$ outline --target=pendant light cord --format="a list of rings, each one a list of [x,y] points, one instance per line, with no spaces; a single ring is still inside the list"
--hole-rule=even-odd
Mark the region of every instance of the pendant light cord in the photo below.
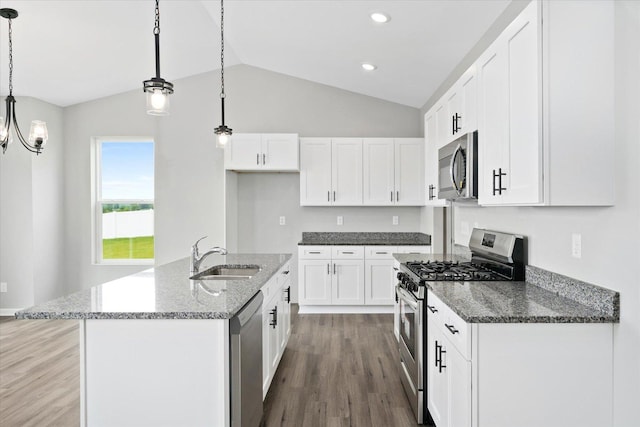
[[[159,0],[155,0],[155,25],[153,33],[156,35],[160,34],[160,19],[159,4]]]
[[[13,74],[13,66],[12,43],[12,19],[8,19],[8,24],[9,46],[9,96],[12,96],[13,86],[12,80]]]
[[[221,0],[221,26],[220,24],[221,32],[221,92],[220,97],[225,99],[224,78],[224,9],[223,0]],[[224,119],[223,122],[224,124]]]

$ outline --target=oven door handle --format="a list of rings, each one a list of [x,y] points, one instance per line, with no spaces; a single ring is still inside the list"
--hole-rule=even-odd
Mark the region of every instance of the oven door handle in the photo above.
[[[399,297],[407,304],[413,309],[417,311],[418,309],[418,303],[416,299],[408,292],[402,288],[398,286],[396,286],[396,292]]]

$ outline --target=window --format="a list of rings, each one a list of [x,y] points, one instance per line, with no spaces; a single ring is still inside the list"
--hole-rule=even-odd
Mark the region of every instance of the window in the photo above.
[[[152,263],[154,258],[154,141],[150,138],[97,138],[95,145],[94,189],[95,211],[95,259],[97,263],[110,264],[120,264],[124,263],[139,264]]]

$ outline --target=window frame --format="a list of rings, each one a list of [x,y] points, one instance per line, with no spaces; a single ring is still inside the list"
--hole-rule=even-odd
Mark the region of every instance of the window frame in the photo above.
[[[92,263],[95,265],[155,265],[155,241],[156,243],[155,221],[155,141],[153,137],[143,137],[139,136],[131,137],[117,136],[115,137],[96,137],[92,138],[91,150],[92,163],[91,161],[92,211]],[[127,143],[153,143],[154,181],[154,199],[102,199],[102,172],[101,168],[102,154],[102,144],[106,142]],[[154,212],[154,258],[143,259],[139,258],[135,259],[103,259],[102,218],[104,204],[117,204],[152,204]]]

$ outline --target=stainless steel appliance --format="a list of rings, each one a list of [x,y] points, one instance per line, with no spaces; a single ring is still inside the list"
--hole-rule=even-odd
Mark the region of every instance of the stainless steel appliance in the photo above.
[[[400,376],[404,388],[419,424],[427,423],[430,419],[427,408],[427,363],[429,359],[427,346],[427,313],[428,305],[426,284],[431,281],[481,281],[524,280],[524,276],[526,261],[525,240],[522,236],[480,229],[473,229],[469,244],[472,256],[470,260],[448,255],[432,255],[421,261],[402,263],[397,276],[396,296],[400,306],[398,322],[400,326],[399,345]]]
[[[466,134],[439,149],[438,152],[438,164],[439,170],[438,187],[438,198],[452,200],[477,199],[478,189],[478,133],[476,132]]]
[[[263,296],[260,290],[230,321],[230,342],[231,422],[231,427],[256,427],[260,425],[263,413],[262,386],[262,308]]]

